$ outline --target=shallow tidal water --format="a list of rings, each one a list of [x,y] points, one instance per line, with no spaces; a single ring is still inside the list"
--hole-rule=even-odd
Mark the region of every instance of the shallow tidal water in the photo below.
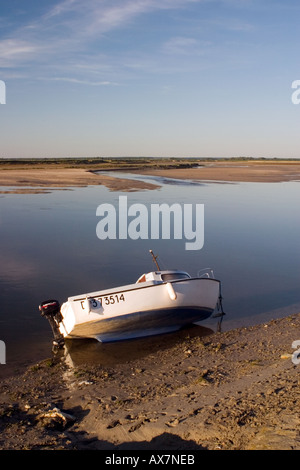
[[[18,372],[27,365],[51,356],[52,334],[48,322],[39,315],[38,304],[45,299],[55,298],[62,303],[70,296],[135,282],[141,274],[156,269],[148,252],[150,248],[158,255],[161,269],[176,268],[184,270],[195,276],[201,268],[212,267],[216,278],[222,281],[223,306],[226,313],[222,326],[223,330],[258,323],[300,312],[300,252],[299,183],[210,183],[147,178],[147,181],[161,184],[158,190],[125,193],[111,192],[103,186],[93,186],[68,190],[51,190],[44,194],[7,194],[0,196],[0,227],[1,231],[0,266],[0,339],[6,344],[6,364],[0,364],[0,377]],[[185,239],[168,240],[116,239],[100,240],[95,233],[99,218],[96,214],[97,206],[105,203],[112,204],[118,213],[119,195],[126,196],[128,205],[143,203],[150,210],[151,204],[204,204],[204,247],[200,250],[185,250]],[[125,343],[102,344],[92,340],[69,341],[68,350],[74,364],[84,362],[106,364],[127,360],[183,339],[185,334],[203,336],[216,329],[217,319],[209,319],[197,327],[164,336],[136,340]]]

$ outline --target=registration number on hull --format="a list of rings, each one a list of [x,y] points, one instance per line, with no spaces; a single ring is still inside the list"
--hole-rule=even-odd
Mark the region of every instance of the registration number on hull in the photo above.
[[[125,300],[125,297],[123,293],[121,294],[116,294],[105,296],[102,297],[89,299],[89,301],[91,305],[91,307],[95,309],[100,308],[106,305],[111,305],[126,301]],[[81,301],[81,306],[84,311],[85,309],[85,302],[87,301],[83,300],[85,301]]]

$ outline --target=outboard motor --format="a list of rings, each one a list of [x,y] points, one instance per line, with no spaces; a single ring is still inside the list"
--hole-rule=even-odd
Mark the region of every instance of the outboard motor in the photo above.
[[[54,338],[53,343],[53,349],[56,350],[62,348],[64,345],[64,338],[59,329],[59,323],[63,320],[60,310],[60,303],[56,300],[46,300],[39,305],[39,309],[42,316],[47,318],[50,324],[53,334]]]

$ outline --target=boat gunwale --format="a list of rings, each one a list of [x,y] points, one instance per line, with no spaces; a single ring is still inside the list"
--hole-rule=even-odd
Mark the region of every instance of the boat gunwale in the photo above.
[[[82,301],[86,299],[92,299],[96,297],[108,296],[132,291],[160,286],[160,285],[173,284],[192,281],[212,281],[216,282],[220,284],[222,282],[217,279],[205,277],[201,278],[197,277],[189,277],[191,278],[172,280],[168,281],[164,281],[152,283],[154,281],[148,281],[147,284],[149,285],[143,285],[144,283],[139,283],[142,285],[131,284],[125,286],[124,285],[125,289],[121,289],[121,287],[114,288],[100,291],[96,291],[91,293],[84,294],[77,296],[69,297],[66,303],[71,302]],[[134,285],[135,287],[130,288]]]

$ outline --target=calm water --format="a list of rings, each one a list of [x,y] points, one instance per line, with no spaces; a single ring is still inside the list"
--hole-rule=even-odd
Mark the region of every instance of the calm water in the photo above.
[[[223,322],[223,329],[266,321],[300,311],[300,251],[299,182],[277,183],[201,184],[164,180],[160,180],[161,188],[157,190],[126,193],[110,192],[104,187],[79,188],[36,195],[0,195],[0,227],[1,231],[0,268],[0,339],[6,343],[6,365],[0,365],[0,377],[20,370],[26,365],[51,356],[52,336],[48,322],[39,315],[38,306],[43,299],[56,298],[62,303],[70,296],[86,292],[134,282],[141,274],[154,268],[148,249],[158,254],[161,268],[177,268],[185,270],[194,276],[201,268],[212,267],[216,278],[221,279],[226,316]],[[139,202],[149,207],[151,203],[202,203],[205,207],[205,240],[203,250],[186,252],[184,240],[99,240],[96,235],[96,226],[99,220],[95,213],[99,204],[110,203],[117,207],[120,194],[128,196],[128,205]],[[103,345],[91,340],[71,342],[69,348],[75,362],[86,361],[106,364],[121,359],[127,360],[182,338],[185,333],[178,332],[163,339],[159,337],[133,341],[126,344]],[[203,322],[204,328],[192,328],[190,334],[206,334],[216,328],[216,319]]]

